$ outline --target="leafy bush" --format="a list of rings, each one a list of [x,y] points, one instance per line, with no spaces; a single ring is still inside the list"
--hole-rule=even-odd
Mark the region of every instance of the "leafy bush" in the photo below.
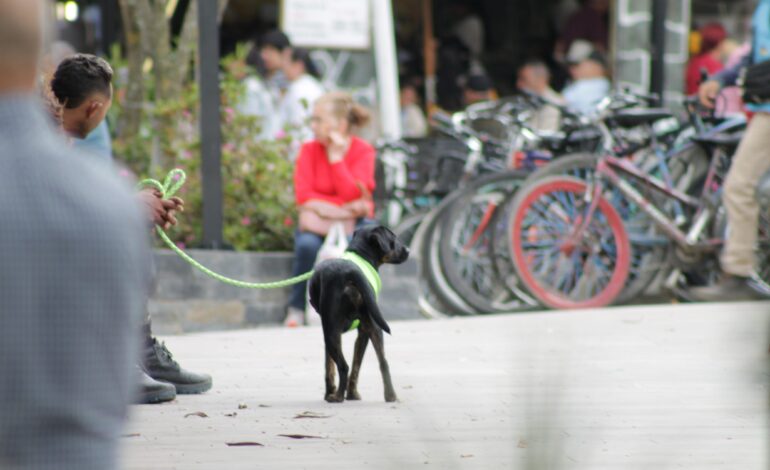
[[[268,251],[290,250],[293,244],[295,213],[293,190],[293,166],[288,156],[290,141],[288,137],[274,141],[258,140],[260,125],[257,118],[240,114],[236,109],[245,92],[245,87],[231,71],[242,69],[230,65],[243,62],[245,50],[239,49],[234,55],[223,59],[223,72],[221,76],[222,167],[224,227],[224,240],[238,250]],[[201,242],[202,211],[198,90],[194,80],[184,86],[182,97],[172,102],[153,103],[152,83],[148,80],[145,85],[145,99],[139,132],[134,135],[123,135],[120,128],[115,129],[113,148],[116,157],[141,178],[150,176],[161,180],[171,168],[180,168],[187,173],[187,182],[178,194],[185,200],[185,212],[179,216],[179,225],[168,234],[182,246],[193,247]],[[110,119],[112,123],[119,123],[129,104],[124,100],[126,83],[121,81],[121,69],[126,65],[118,53],[113,53],[112,64],[116,70],[115,97]]]

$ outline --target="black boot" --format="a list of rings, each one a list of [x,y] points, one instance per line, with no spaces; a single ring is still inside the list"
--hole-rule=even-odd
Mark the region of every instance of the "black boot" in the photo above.
[[[178,394],[196,394],[204,392],[210,389],[212,385],[212,379],[210,375],[206,374],[199,374],[184,370],[179,365],[173,358],[163,342],[159,342],[153,337],[149,337],[145,345],[144,356],[144,363],[145,369],[152,378],[159,381],[171,383],[175,388]]]
[[[702,287],[697,287],[690,289],[689,293],[695,300],[706,301],[741,301],[758,300],[764,298],[757,291],[750,286],[750,278],[746,277],[731,275],[725,273],[719,281],[714,285]]]
[[[136,400],[136,404],[151,404],[164,402],[172,400],[176,397],[176,389],[172,384],[161,382],[155,380],[144,372],[141,367],[136,366],[136,382],[139,386],[139,393]]]

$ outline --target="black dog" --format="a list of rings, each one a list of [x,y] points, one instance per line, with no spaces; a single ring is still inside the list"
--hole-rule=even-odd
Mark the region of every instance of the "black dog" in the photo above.
[[[378,306],[376,297],[379,289],[379,276],[377,270],[382,263],[400,264],[408,258],[409,251],[388,228],[380,226],[369,226],[357,229],[343,258],[327,260],[319,264],[309,282],[309,296],[311,304],[321,316],[326,350],[326,387],[325,400],[329,402],[341,402],[346,398],[350,400],[360,400],[357,388],[359,369],[369,340],[371,340],[379,361],[385,392],[385,401],[392,402],[397,399],[391,380],[389,369],[384,353],[383,330],[390,333],[390,328],[383,318]],[[353,363],[348,382],[348,367],[342,351],[341,334],[354,328],[359,329],[355,346]],[[339,388],[335,388],[334,364],[339,371]]]

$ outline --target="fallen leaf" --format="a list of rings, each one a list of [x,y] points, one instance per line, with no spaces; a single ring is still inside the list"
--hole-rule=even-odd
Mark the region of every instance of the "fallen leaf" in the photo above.
[[[472,454],[461,454],[460,457],[463,458],[471,458],[475,456]]]
[[[279,434],[279,436],[286,437],[294,439],[323,439],[323,437],[319,436],[306,435],[298,434]]]
[[[528,444],[526,440],[522,439],[521,438],[518,442],[517,447],[520,448],[527,448]]]
[[[309,411],[306,411],[302,413],[297,415],[292,419],[301,419],[305,418],[322,419],[328,418],[332,417],[328,415],[324,415],[317,413]]]
[[[228,446],[236,447],[241,446],[264,446],[263,444],[256,442],[250,442],[246,441],[248,442],[229,442],[225,444]]]
[[[128,437],[138,437],[142,435],[139,433],[132,433],[130,434],[124,434],[120,437],[130,438]]]
[[[272,406],[268,405],[260,404],[259,407],[262,408],[268,408]]]
[[[198,411],[200,412],[189,413],[184,416],[185,418],[191,416],[197,416],[203,418],[207,418],[208,416],[206,413],[202,412]]]
[[[227,413],[223,416],[229,417],[233,417],[237,416],[237,413],[235,412],[231,412],[233,413]]]
[[[413,386],[411,385],[405,385],[407,386],[403,386],[402,389],[413,389]]]
[[[242,403],[238,405],[238,409],[247,409],[247,404],[243,403]]]

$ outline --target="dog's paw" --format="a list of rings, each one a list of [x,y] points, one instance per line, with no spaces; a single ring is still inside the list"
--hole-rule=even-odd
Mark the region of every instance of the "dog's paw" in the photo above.
[[[396,402],[398,399],[395,393],[386,393],[385,396],[385,401],[390,403],[392,402]]]
[[[327,394],[325,397],[325,401],[329,402],[330,403],[340,403],[344,401],[343,399],[344,397],[335,393],[333,394]]]
[[[357,391],[349,390],[347,393],[346,399],[349,400],[361,400],[361,397],[359,392]]]

